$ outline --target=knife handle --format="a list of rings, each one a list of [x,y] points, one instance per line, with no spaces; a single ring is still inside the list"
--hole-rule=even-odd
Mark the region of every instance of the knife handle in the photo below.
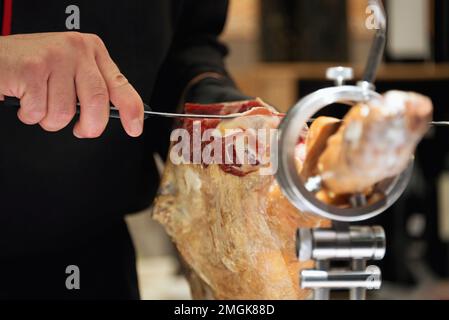
[[[19,109],[20,107],[20,100],[17,98],[4,96],[4,101],[0,101],[0,105],[6,106],[7,107]],[[119,111],[115,106],[111,105],[110,108],[110,112],[109,117],[115,119],[120,119]],[[80,106],[79,101],[76,105],[76,114],[79,115],[80,113]],[[144,109],[148,110],[149,108],[146,104]]]

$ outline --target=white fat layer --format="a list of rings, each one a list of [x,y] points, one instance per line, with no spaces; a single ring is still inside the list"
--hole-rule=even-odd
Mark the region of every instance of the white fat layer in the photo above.
[[[251,115],[247,116],[244,116],[234,119],[226,121],[221,121],[217,128],[222,134],[226,135],[226,130],[233,129],[239,129],[243,130],[250,129],[256,130],[261,129],[272,129],[277,128],[280,122],[280,118],[276,117],[264,115]]]
[[[376,161],[376,154],[382,154],[382,158],[384,166],[384,169],[389,170],[395,167],[398,163],[398,156],[397,152],[406,144],[407,136],[406,124],[404,118],[398,118],[384,123],[384,130],[379,131],[382,135],[371,136],[367,138],[372,142],[372,150],[374,154],[366,153],[366,157],[365,161]]]
[[[370,111],[370,110],[369,106],[365,105],[364,104],[361,108],[361,114],[363,117],[367,117],[369,115]]]
[[[344,139],[353,147],[356,148],[360,142],[363,131],[363,125],[361,121],[354,121],[349,124],[345,131]]]
[[[188,194],[191,190],[195,192],[200,191],[202,184],[201,180],[197,174],[191,170],[192,169],[187,168],[184,173],[184,178],[187,188],[187,192]]]
[[[408,94],[404,92],[396,91],[388,91],[384,96],[384,103],[378,106],[388,115],[397,115],[403,113],[405,110],[406,102],[408,99]]]
[[[370,106],[374,108],[378,108],[387,118],[385,122],[376,124],[378,126],[376,130],[367,130],[365,138],[369,143],[369,152],[364,152],[364,158],[363,160],[366,164],[371,163],[371,167],[375,166],[381,154],[383,170],[388,171],[394,168],[398,165],[398,153],[408,140],[407,133],[406,122],[403,115],[406,109],[406,103],[409,98],[408,93],[397,91],[390,91],[384,95],[383,99],[370,102]],[[360,142],[363,128],[361,123],[354,122],[346,129],[345,138],[353,147],[362,147],[358,142]],[[375,170],[367,172],[365,174],[377,176],[379,172]],[[362,113],[365,112],[362,108]]]

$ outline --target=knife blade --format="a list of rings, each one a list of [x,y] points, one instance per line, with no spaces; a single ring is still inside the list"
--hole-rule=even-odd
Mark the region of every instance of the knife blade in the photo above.
[[[429,124],[431,126],[449,126],[449,121],[430,121]],[[308,123],[312,123],[318,118],[312,118],[308,120]],[[343,119],[338,119],[339,121],[337,122],[343,122]]]

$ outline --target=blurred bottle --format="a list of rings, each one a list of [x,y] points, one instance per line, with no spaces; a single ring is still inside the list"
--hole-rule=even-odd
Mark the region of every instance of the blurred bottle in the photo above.
[[[445,0],[435,0],[434,12],[435,14],[435,49],[434,47],[435,55],[435,62],[449,62],[449,1]]]
[[[431,15],[432,1],[428,0],[387,0],[385,4],[388,17],[388,32],[386,52],[386,60],[397,62],[419,62],[432,60],[432,36]]]
[[[385,0],[389,21],[388,39],[386,51],[386,60],[394,62],[421,62],[425,61],[444,62],[449,62],[449,1],[445,0]]]

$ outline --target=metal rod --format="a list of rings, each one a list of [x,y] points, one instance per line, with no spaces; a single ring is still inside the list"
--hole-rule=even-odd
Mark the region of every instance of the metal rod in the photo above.
[[[364,288],[370,290],[379,289],[381,285],[381,270],[376,266],[372,265],[361,271],[335,270],[326,271],[322,270],[301,270],[301,288],[321,289],[323,288],[330,289],[343,289]]]
[[[350,202],[353,207],[361,207],[366,205],[367,201],[366,196],[362,193],[356,193],[350,198]]]
[[[350,291],[350,300],[366,300],[366,288],[359,287],[357,288],[351,288]],[[352,262],[352,270],[355,271],[363,271],[366,267],[366,261],[363,259],[354,259]]]
[[[314,300],[330,300],[330,289],[326,288],[315,288],[314,291]],[[316,269],[326,271],[324,270],[329,270],[330,266],[330,262],[327,260],[317,260],[316,263]]]
[[[362,80],[370,84],[374,83],[379,65],[381,64],[385,48],[386,43],[387,31],[387,18],[383,4],[381,0],[368,0],[369,4],[374,10],[374,18],[378,28],[375,35],[370,51],[366,66]]]

